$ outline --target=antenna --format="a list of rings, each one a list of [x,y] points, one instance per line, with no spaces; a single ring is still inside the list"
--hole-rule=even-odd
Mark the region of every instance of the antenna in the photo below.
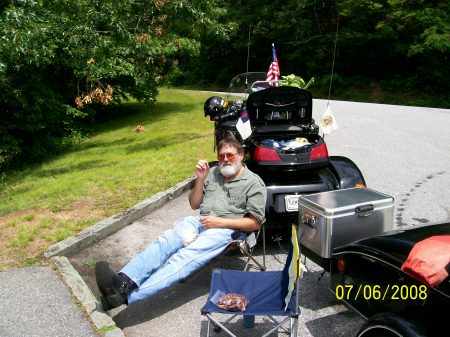
[[[330,97],[331,93],[332,82],[333,78],[335,61],[336,55],[337,43],[339,24],[339,22],[337,22],[337,25],[335,37],[334,50],[333,56],[331,73],[329,89],[328,95],[328,99],[327,106],[329,106]]]
[[[331,74],[329,87],[327,104],[327,108],[329,107],[330,103],[331,90],[334,72],[335,60],[336,56],[337,44],[338,33],[339,27],[339,22],[337,22],[336,32],[335,37],[334,48],[332,64]],[[325,133],[323,133],[322,138],[325,139]]]
[[[247,54],[246,72],[245,85],[245,94],[247,95],[248,82],[248,78],[249,62],[249,55],[250,45],[250,41],[251,25],[249,25],[248,37]],[[247,96],[246,97],[247,99]]]

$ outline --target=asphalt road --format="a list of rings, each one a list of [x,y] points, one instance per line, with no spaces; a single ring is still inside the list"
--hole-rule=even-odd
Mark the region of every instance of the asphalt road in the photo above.
[[[401,227],[414,224],[429,223],[450,219],[450,143],[450,110],[401,106],[333,101],[330,105],[340,128],[325,137],[330,154],[347,156],[353,160],[361,170],[369,187],[393,196],[395,200],[395,210],[394,225]],[[326,106],[326,100],[315,100],[313,117],[318,121]]]
[[[340,128],[325,138],[331,155],[342,155],[350,158],[359,166],[365,177],[368,187],[393,196],[395,200],[394,221],[395,227],[450,220],[450,197],[448,193],[450,184],[450,110],[332,101],[331,107]],[[191,277],[186,281],[146,301],[130,307],[122,306],[111,311],[110,315],[127,337],[188,336],[205,336],[207,320],[199,314],[208,294],[211,270],[217,267],[238,268],[244,263],[238,255],[222,257]],[[93,276],[92,261],[109,260],[116,271],[172,224],[176,219],[194,213],[188,206],[187,195],[183,194],[160,209],[96,244],[71,257],[71,262],[93,291],[98,295]],[[319,282],[320,267],[307,260],[308,271],[302,280],[299,336],[329,337],[354,335],[364,320],[343,306],[328,288],[327,274]],[[285,256],[276,243],[269,243],[267,260],[268,270],[280,269]],[[231,328],[246,336],[256,336],[262,327],[266,326],[266,319],[257,318],[255,329],[244,329],[240,320]],[[313,116],[318,122],[326,106],[326,101],[315,99]],[[259,249],[255,255],[262,256]]]
[[[94,331],[86,316],[75,303],[69,290],[62,282],[59,275],[48,267],[35,266],[26,268],[17,269],[0,272],[0,283],[2,290],[0,302],[0,337],[99,337]]]

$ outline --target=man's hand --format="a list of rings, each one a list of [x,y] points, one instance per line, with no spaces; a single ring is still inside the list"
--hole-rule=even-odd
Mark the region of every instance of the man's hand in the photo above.
[[[195,210],[199,208],[203,200],[203,188],[204,182],[209,172],[209,165],[207,161],[203,159],[200,159],[195,167],[195,171],[197,178],[194,186],[189,195],[189,201],[191,208]]]
[[[227,226],[224,226],[224,220],[225,219],[214,216],[209,215],[207,216],[202,216],[200,217],[200,221],[202,225],[205,229],[216,228],[224,228]]]
[[[207,161],[203,159],[201,160],[199,160],[195,168],[195,171],[198,178],[203,180],[204,179],[205,179],[209,172],[209,166]]]

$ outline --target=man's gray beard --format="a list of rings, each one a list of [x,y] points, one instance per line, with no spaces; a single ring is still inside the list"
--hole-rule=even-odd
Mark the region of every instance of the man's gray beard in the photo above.
[[[220,170],[221,174],[225,177],[230,177],[234,175],[239,171],[240,167],[240,165],[236,163],[237,164],[224,164],[220,165]]]

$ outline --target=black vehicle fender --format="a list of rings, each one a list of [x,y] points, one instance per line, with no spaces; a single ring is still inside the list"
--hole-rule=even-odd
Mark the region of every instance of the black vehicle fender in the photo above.
[[[341,189],[350,188],[362,185],[366,186],[365,185],[365,181],[363,176],[361,172],[354,162],[347,157],[339,156],[330,156],[329,167],[330,170],[336,178],[338,184],[338,188]]]
[[[404,315],[387,312],[373,315],[361,328],[355,336],[360,337],[427,337],[426,329],[418,322]]]

